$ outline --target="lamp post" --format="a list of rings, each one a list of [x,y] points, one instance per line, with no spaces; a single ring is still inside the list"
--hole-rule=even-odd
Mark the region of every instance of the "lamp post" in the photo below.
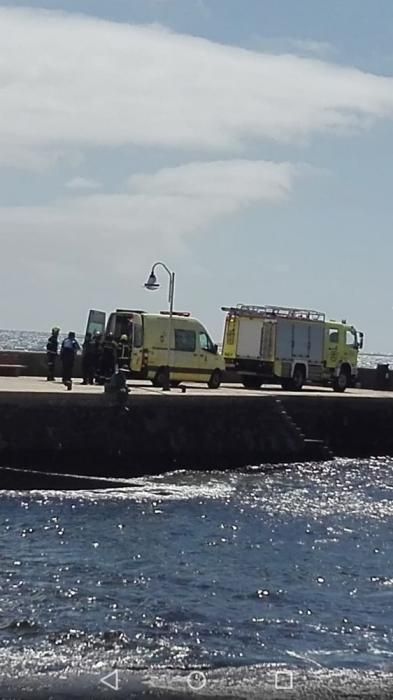
[[[155,262],[148,279],[144,286],[149,290],[156,290],[161,286],[157,281],[155,271],[158,266],[160,266],[167,272],[169,279],[169,288],[168,293],[169,311],[168,334],[167,357],[167,368],[165,382],[163,387],[165,391],[170,391],[170,376],[171,344],[172,319],[173,317],[174,294],[175,286],[175,273],[170,270],[164,262]]]

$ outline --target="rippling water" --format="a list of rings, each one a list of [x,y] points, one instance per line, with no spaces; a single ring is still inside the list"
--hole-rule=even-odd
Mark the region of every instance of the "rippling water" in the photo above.
[[[0,492],[0,698],[96,697],[139,698],[147,694],[182,697],[191,694],[189,672],[195,668],[203,672],[206,685],[193,693],[199,697],[252,698],[393,697],[393,459],[362,461],[337,460],[327,463],[275,468],[266,467],[220,473],[181,472],[133,480],[125,490],[73,492]],[[47,333],[0,331],[0,349],[44,349]],[[118,668],[120,689],[112,694],[98,680]],[[363,365],[390,362],[390,357],[363,356]],[[293,691],[276,689],[276,681],[287,682],[293,672]]]
[[[294,671],[296,678],[333,690],[343,680],[392,690],[393,618],[392,460],[377,459],[365,462],[340,460],[330,463],[219,473],[180,472],[135,480],[126,490],[79,492],[1,492],[0,671],[9,682],[39,673],[59,680],[85,673],[105,673],[117,667],[128,683],[130,670],[146,676],[156,686],[187,690],[183,673],[192,668],[203,668],[207,679],[205,693],[226,695],[230,690],[242,697],[257,697],[264,682],[274,695],[273,673],[276,663]]]
[[[46,331],[5,330],[0,328],[0,350],[37,351],[45,351],[48,338],[50,334],[50,328]],[[83,342],[83,336],[77,333],[77,338]],[[63,332],[60,336],[61,340],[67,334]]]

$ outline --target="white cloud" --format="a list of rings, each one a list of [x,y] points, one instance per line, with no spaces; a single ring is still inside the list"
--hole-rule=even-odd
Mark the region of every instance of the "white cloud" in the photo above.
[[[129,275],[130,262],[136,270],[151,257],[151,251],[164,252],[170,250],[179,254],[190,237],[207,229],[217,218],[235,213],[252,204],[279,202],[290,193],[295,179],[303,170],[288,163],[275,163],[260,161],[233,160],[212,162],[196,162],[172,168],[166,168],[152,174],[133,176],[129,182],[129,192],[121,194],[92,194],[60,200],[46,206],[0,207],[0,229],[2,233],[2,261],[18,258],[20,265],[37,266],[42,271],[48,263],[54,263],[57,269],[65,268],[69,274],[72,270],[73,284],[78,284],[78,277],[85,277],[87,260],[91,268],[97,265],[101,269],[110,262],[110,277],[120,272]]]
[[[274,54],[285,54],[290,53],[302,56],[310,57],[310,55],[323,59],[332,58],[333,55],[337,53],[336,47],[332,44],[328,42],[309,39],[302,39],[291,37],[280,36],[272,37],[263,36],[258,34],[250,37],[248,44],[250,49],[266,52],[270,52]]]
[[[49,147],[43,146],[38,149],[34,145],[13,141],[10,139],[5,143],[2,142],[2,136],[0,130],[0,168],[5,168],[29,171],[43,174],[49,171],[56,166],[77,167],[81,165],[84,159],[82,153],[70,147],[61,149],[54,147]]]
[[[288,44],[294,48],[302,53],[309,53],[314,54],[320,56],[326,56],[335,52],[335,48],[331,43],[323,41],[318,41],[307,39],[296,39],[288,39]]]
[[[129,180],[130,190],[135,194],[143,193],[152,196],[165,196],[196,199],[210,203],[215,201],[236,208],[254,201],[265,200],[278,200],[285,196],[291,189],[294,176],[298,173],[299,168],[289,163],[278,163],[263,161],[238,160],[229,161],[199,162],[190,163],[175,167],[162,169],[156,173],[145,175],[140,174],[132,176]]]
[[[98,189],[100,188],[100,183],[95,180],[78,176],[76,176],[70,180],[65,184],[68,189],[79,191],[78,190],[82,191]]]
[[[316,132],[364,128],[375,118],[393,117],[393,80],[319,61],[295,56],[265,54],[217,44],[206,40],[172,33],[159,27],[133,26],[63,13],[2,7],[0,11],[0,41],[1,51],[0,76],[0,147],[14,148],[15,157],[23,158],[22,150],[58,149],[92,146],[113,146],[132,144],[205,149],[241,149],[252,139],[298,140]]]

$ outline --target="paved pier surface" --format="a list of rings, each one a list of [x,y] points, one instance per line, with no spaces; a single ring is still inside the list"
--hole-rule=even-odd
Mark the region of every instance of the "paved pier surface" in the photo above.
[[[317,397],[353,398],[358,397],[393,399],[393,392],[379,391],[364,389],[348,389],[343,393],[336,393],[330,388],[310,386],[305,386],[301,392],[283,391],[279,385],[267,385],[258,390],[247,390],[240,384],[222,384],[218,390],[211,390],[204,384],[185,382],[181,385],[186,387],[186,396],[219,396],[223,397],[268,396],[276,395],[278,397],[290,396]],[[0,392],[13,392],[38,393],[51,395],[56,394],[66,394],[70,396],[76,394],[95,395],[104,394],[103,386],[83,386],[80,379],[74,380],[72,392],[67,391],[61,381],[48,382],[42,377],[0,377]],[[165,392],[160,388],[155,388],[149,381],[132,381],[128,383],[132,395],[184,396],[180,388],[174,388],[169,392]]]

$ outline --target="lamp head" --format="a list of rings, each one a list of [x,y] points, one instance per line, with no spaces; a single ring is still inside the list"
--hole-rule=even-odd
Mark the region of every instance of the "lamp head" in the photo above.
[[[152,271],[147,281],[144,286],[145,286],[145,288],[149,290],[153,290],[158,289],[160,285],[157,281],[156,275],[155,275],[153,271]]]

